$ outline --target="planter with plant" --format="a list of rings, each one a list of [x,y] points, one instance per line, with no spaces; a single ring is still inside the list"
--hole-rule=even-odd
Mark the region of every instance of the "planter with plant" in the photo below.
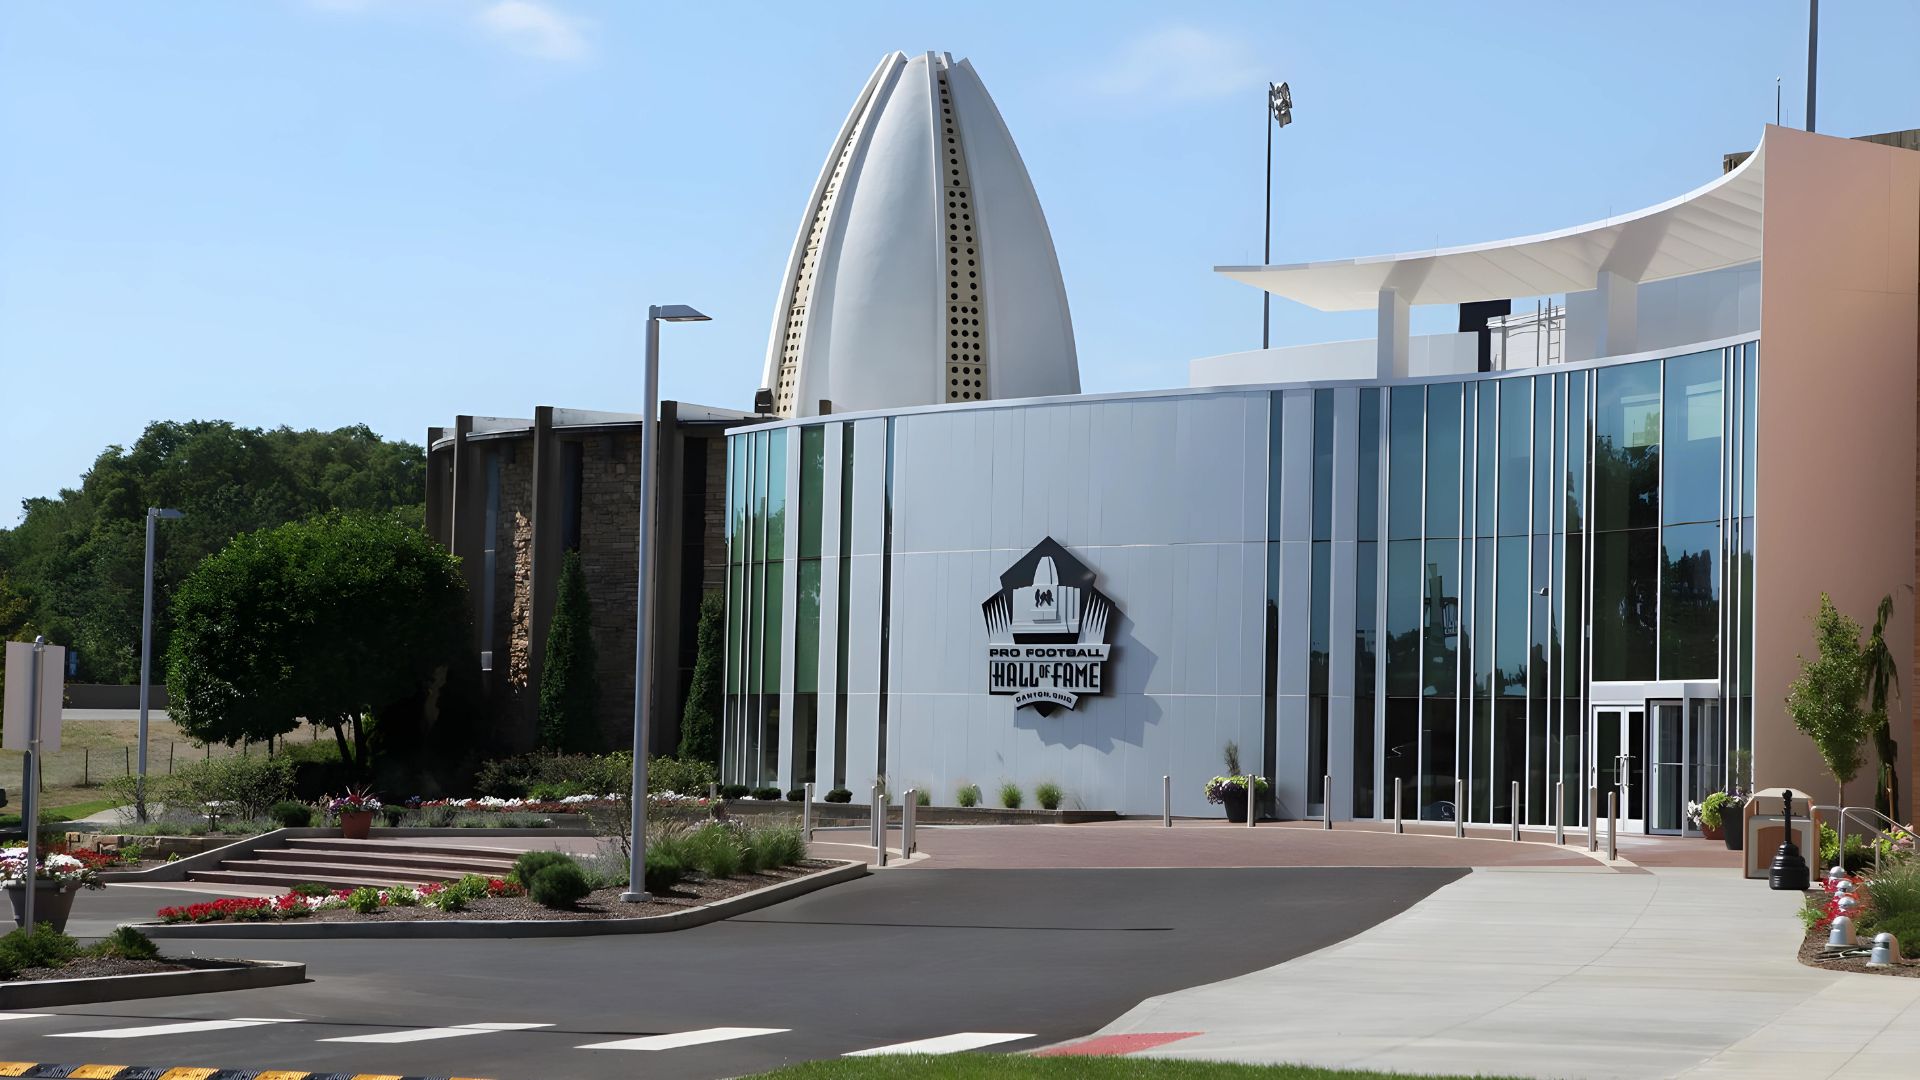
[[[1035,791],[1035,799],[1043,809],[1051,811],[1058,810],[1063,799],[1063,792],[1058,784],[1048,781],[1037,785]]]
[[[1744,798],[1741,794],[1715,791],[1698,803],[1688,803],[1688,819],[1699,828],[1704,838],[1710,840],[1722,840],[1729,850],[1741,850],[1741,823]]]
[[[1240,766],[1239,749],[1236,742],[1228,740],[1223,749],[1223,760],[1228,775],[1212,777],[1205,785],[1204,792],[1207,802],[1225,806],[1228,822],[1245,824],[1250,807],[1257,808],[1259,796],[1270,790],[1270,785],[1265,777],[1244,774]]]
[[[56,932],[63,931],[70,915],[74,896],[82,889],[97,889],[106,887],[96,869],[81,859],[69,854],[53,852],[41,856],[35,873],[34,920],[36,924],[50,924]],[[0,886],[4,886],[12,903],[16,925],[24,925],[28,861],[26,848],[22,846],[0,851]]]
[[[346,839],[367,839],[374,815],[383,808],[383,803],[366,789],[349,789],[345,795],[328,799],[325,803],[329,813],[337,817],[340,825],[342,837]]]
[[[999,793],[1002,807],[1009,809],[1018,809],[1022,806],[1023,796],[1022,791],[1018,784],[1009,781],[1002,784]]]
[[[967,784],[960,787],[956,793],[956,802],[958,806],[965,808],[976,807],[980,805],[982,797],[981,790],[977,784]]]

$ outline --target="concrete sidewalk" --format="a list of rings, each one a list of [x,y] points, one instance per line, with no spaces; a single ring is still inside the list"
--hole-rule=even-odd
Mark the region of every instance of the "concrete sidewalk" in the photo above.
[[[1825,972],[1798,964],[1798,894],[1775,893],[1724,870],[1664,868],[1638,874],[1481,870],[1445,887],[1404,913],[1340,944],[1260,972],[1147,1000],[1097,1034],[1201,1033],[1142,1053],[1156,1056],[1408,1071],[1582,1078],[1725,1077],[1758,1078],[1913,1077],[1920,1048],[1920,980]]]

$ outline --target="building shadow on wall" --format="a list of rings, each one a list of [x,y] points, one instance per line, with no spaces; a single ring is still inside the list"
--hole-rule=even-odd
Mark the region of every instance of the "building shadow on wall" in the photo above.
[[[1160,658],[1133,635],[1134,623],[1124,615],[1112,628],[1112,650],[1103,675],[1103,694],[1082,696],[1073,710],[1056,710],[1051,716],[1042,716],[1033,708],[1014,709],[1014,728],[1035,732],[1046,745],[1072,748],[1089,747],[1105,754],[1119,744],[1143,747],[1146,726],[1158,723],[1164,710],[1158,701],[1147,696],[1146,689]]]

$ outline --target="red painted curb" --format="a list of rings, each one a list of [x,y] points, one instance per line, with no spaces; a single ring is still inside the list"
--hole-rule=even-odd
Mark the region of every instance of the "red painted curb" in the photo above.
[[[1034,1057],[1073,1056],[1098,1056],[1121,1055],[1149,1049],[1203,1034],[1202,1032],[1167,1032],[1163,1033],[1138,1033],[1096,1037],[1072,1044],[1036,1052]]]

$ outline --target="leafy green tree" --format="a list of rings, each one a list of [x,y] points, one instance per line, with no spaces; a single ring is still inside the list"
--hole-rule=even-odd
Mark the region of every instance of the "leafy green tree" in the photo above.
[[[1864,650],[1865,678],[1867,689],[1867,708],[1873,719],[1872,737],[1876,748],[1880,774],[1885,778],[1884,783],[1875,785],[1875,805],[1881,812],[1898,819],[1900,810],[1897,762],[1898,745],[1893,737],[1890,722],[1890,704],[1899,694],[1898,664],[1885,640],[1885,631],[1893,616],[1893,597],[1888,595],[1881,600]]]
[[[0,569],[0,643],[29,639],[35,634],[28,619],[29,602],[13,591],[7,574]],[[4,692],[5,678],[4,663],[0,663],[0,692]]]
[[[716,591],[703,595],[696,635],[696,657],[683,710],[678,757],[717,765],[719,758],[719,718],[722,702],[723,684],[725,604],[723,596]]]
[[[156,663],[164,659],[171,627],[166,600],[176,585],[233,537],[329,511],[403,512],[418,522],[424,497],[424,452],[418,445],[384,440],[362,425],[329,432],[246,428],[220,421],[152,423],[131,446],[109,446],[75,487],[52,497],[26,500],[20,524],[0,531],[0,566],[29,605],[29,617],[43,633],[76,649],[79,681],[130,683],[138,679],[145,508],[156,505],[183,509],[188,517],[163,524],[156,534]]]
[[[1829,596],[1823,592],[1814,622],[1814,636],[1818,654],[1815,659],[1800,658],[1801,672],[1790,686],[1786,707],[1796,727],[1811,739],[1838,786],[1839,805],[1845,805],[1845,785],[1856,777],[1863,763],[1862,745],[1877,721],[1873,713],[1861,705],[1867,686],[1867,658],[1860,639],[1861,624],[1837,610]]]
[[[555,752],[586,753],[603,749],[596,717],[599,696],[597,656],[591,633],[591,603],[578,551],[569,551],[564,555],[557,585],[558,595],[548,630],[544,663],[541,673],[538,711],[541,749]]]
[[[409,743],[409,731],[382,732],[378,722],[385,715],[414,715],[407,707],[446,679],[450,670],[472,662],[467,594],[457,561],[411,523],[393,515],[331,514],[239,536],[195,570],[176,590],[171,604],[175,627],[167,658],[170,715],[192,739],[232,744],[284,735],[304,721],[325,725],[334,732],[342,760],[363,774],[368,770],[374,735]]]

